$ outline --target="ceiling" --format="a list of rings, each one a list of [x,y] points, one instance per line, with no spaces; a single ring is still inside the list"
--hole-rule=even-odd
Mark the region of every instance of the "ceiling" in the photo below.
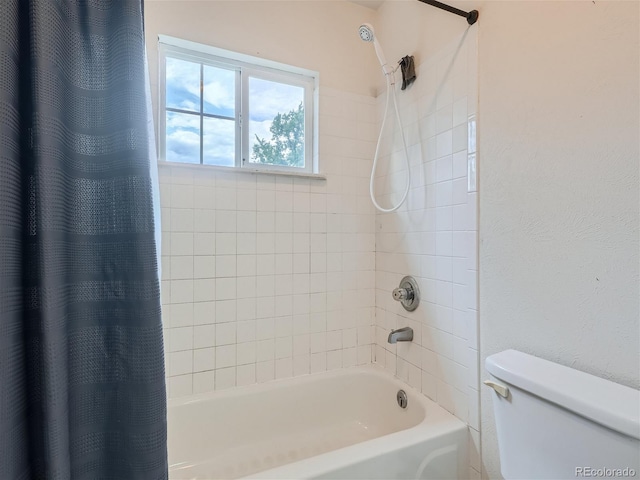
[[[349,1],[356,4],[369,8],[376,10],[384,3],[384,0],[347,0]]]

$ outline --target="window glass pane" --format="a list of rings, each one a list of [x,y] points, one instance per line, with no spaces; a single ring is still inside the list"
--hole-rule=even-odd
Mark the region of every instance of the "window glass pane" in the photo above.
[[[205,113],[235,118],[235,84],[236,71],[204,65],[203,69],[203,105]]]
[[[235,121],[207,117],[203,117],[203,124],[204,135],[203,140],[203,163],[211,165],[226,166],[235,166]]]
[[[304,150],[304,88],[256,78],[249,78],[249,162],[284,166],[305,167]]]
[[[196,114],[189,114],[166,111],[166,161],[172,162],[191,163],[200,163],[200,116]]]
[[[170,108],[176,108],[189,111],[200,112],[200,64],[186,61],[174,58],[166,57],[166,106]]]

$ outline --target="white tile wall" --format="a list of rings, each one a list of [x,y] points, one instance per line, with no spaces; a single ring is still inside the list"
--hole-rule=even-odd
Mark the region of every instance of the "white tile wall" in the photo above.
[[[163,311],[169,396],[179,396],[372,362],[375,295],[375,215],[368,197],[368,177],[376,136],[376,100],[321,87],[319,138],[320,171],[328,176],[326,180],[259,174],[228,172],[195,166],[161,166]]]
[[[469,424],[471,448],[470,465],[472,478],[479,478],[479,412],[477,282],[477,206],[475,178],[475,117],[477,101],[476,34],[470,31],[462,43],[457,41],[423,61],[418,69],[416,82],[405,91],[398,90],[402,118],[411,165],[411,188],[406,204],[395,214],[376,214],[376,344],[374,360]],[[395,118],[390,116],[387,120],[394,126],[385,136],[376,183],[379,201],[388,206],[397,202],[403,192],[406,172],[401,141]],[[421,289],[422,303],[415,312],[407,312],[390,295],[404,274],[415,276]],[[391,345],[387,341],[389,330],[410,325],[414,331],[414,342]],[[468,176],[468,160],[473,160],[473,179]],[[384,94],[377,99],[381,117],[384,99]]]

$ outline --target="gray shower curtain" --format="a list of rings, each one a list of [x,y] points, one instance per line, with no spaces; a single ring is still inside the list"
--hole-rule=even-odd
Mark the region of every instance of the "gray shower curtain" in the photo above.
[[[167,477],[166,440],[166,405],[158,275],[154,231],[153,188],[147,117],[142,0],[0,0],[0,479],[158,479]]]

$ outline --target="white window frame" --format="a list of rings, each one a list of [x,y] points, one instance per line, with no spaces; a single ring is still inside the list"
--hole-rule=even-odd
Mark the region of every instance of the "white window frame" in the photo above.
[[[237,169],[256,172],[313,174],[318,173],[317,156],[317,149],[318,73],[316,72],[222,49],[159,34],[159,85],[158,138],[159,161],[166,164],[211,167],[223,169]],[[236,135],[235,163],[233,167],[203,164],[202,140],[199,163],[170,162],[166,160],[166,57],[176,58],[202,64],[236,71],[235,125]],[[296,167],[249,162],[250,151],[249,147],[250,143],[248,123],[249,113],[249,78],[256,78],[304,88],[305,124],[305,167]],[[203,114],[202,105],[200,114],[190,113],[199,116],[201,125],[200,135],[203,135],[202,127],[203,119],[208,114]]]

